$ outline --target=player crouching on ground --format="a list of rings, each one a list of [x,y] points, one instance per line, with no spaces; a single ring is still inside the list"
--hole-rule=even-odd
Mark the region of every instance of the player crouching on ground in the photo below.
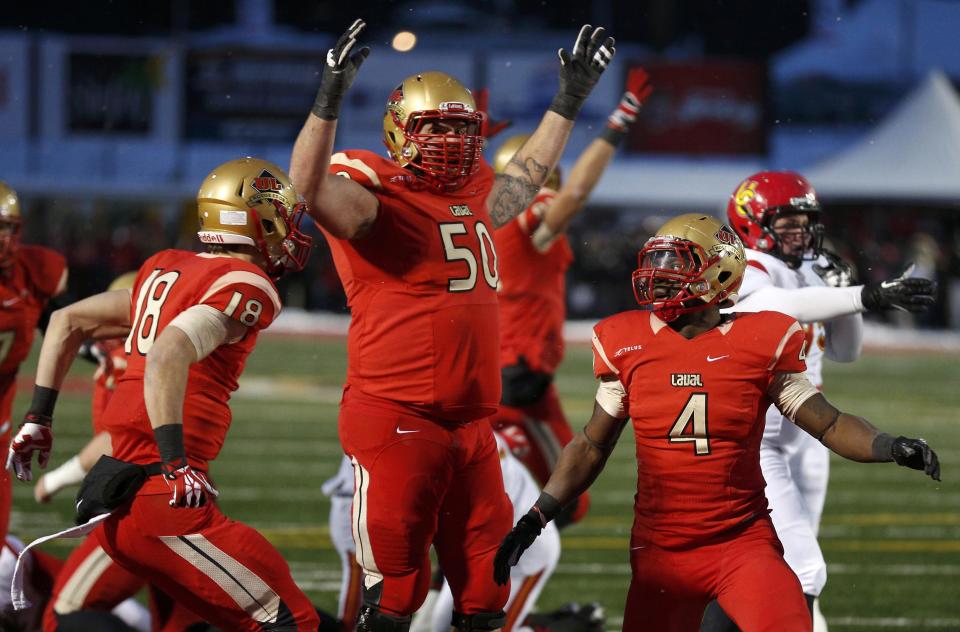
[[[212,500],[219,494],[208,479],[209,463],[219,454],[232,419],[228,401],[260,331],[272,322],[282,308],[274,281],[287,272],[302,269],[309,254],[310,239],[298,231],[305,209],[285,172],[270,162],[249,158],[224,163],[208,175],[197,194],[201,241],[214,246],[206,253],[166,249],[149,258],[140,269],[133,290],[108,291],[83,300],[55,313],[41,349],[33,401],[10,448],[8,463],[20,480],[30,481],[32,454],[37,451],[44,467],[52,447],[52,417],[59,389],[82,341],[125,336],[127,368],[103,416],[116,459],[109,468],[142,469],[142,486],[94,530],[101,548],[122,567],[147,580],[210,623],[225,630],[316,632],[319,621],[313,606],[296,585],[283,558],[256,530],[227,518]],[[112,463],[104,456],[87,477],[92,480],[101,463]]]
[[[796,320],[774,311],[720,315],[720,308],[735,303],[746,263],[743,245],[731,229],[712,217],[689,213],[669,221],[643,246],[632,282],[639,304],[650,309],[623,312],[601,321],[594,329],[594,373],[601,380],[591,420],[565,449],[540,498],[503,541],[494,563],[495,581],[506,582],[510,568],[559,510],[587,489],[602,469],[628,419],[633,419],[638,467],[638,486],[630,550],[632,575],[623,624],[623,630],[697,631],[705,605],[714,598],[743,631],[810,632],[811,619],[798,579],[783,559],[782,548],[770,520],[759,461],[759,448],[767,408],[772,402],[786,417],[843,457],[860,462],[888,462],[921,470],[939,481],[938,457],[923,440],[883,434],[864,419],[835,409],[805,377],[805,334]]]

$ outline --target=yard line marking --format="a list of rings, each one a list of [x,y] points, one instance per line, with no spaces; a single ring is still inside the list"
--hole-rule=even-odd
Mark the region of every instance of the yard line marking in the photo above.
[[[828,625],[833,626],[860,626],[873,628],[880,627],[907,628],[914,630],[922,628],[944,628],[955,629],[960,628],[960,618],[921,618],[887,617],[870,618],[864,617],[827,617]]]

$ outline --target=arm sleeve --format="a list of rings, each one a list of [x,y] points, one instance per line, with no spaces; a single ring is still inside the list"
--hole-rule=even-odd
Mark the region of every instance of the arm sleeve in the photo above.
[[[776,374],[768,386],[767,392],[773,403],[781,413],[791,421],[795,421],[796,414],[804,402],[818,392],[816,388],[809,380],[804,373],[797,373],[781,372]]]
[[[829,359],[840,362],[852,362],[858,359],[862,350],[863,328],[863,319],[861,314],[852,314],[832,319],[825,323],[826,335],[826,355]]]
[[[732,311],[751,312],[767,310],[780,312],[805,323],[829,320],[841,316],[860,313],[864,311],[861,299],[862,285],[844,288],[814,287],[791,289],[778,288],[771,285],[760,288],[738,302]]]

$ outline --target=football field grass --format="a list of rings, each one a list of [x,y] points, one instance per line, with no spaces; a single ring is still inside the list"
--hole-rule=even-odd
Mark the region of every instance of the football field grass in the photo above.
[[[886,464],[857,464],[834,457],[820,540],[830,569],[821,607],[833,629],[846,631],[901,630],[960,630],[960,431],[955,422],[960,403],[960,359],[955,355],[869,353],[852,365],[827,364],[826,396],[840,408],[864,416],[891,433],[925,437],[941,456],[944,483],[935,483],[918,472]],[[265,336],[251,357],[239,391],[233,400],[234,422],[223,451],[212,470],[221,492],[220,503],[228,515],[260,529],[289,560],[296,580],[320,607],[335,611],[340,566],[327,534],[328,503],[320,490],[321,483],[336,472],[340,454],[336,425],[337,403],[345,368],[345,343],[340,340]],[[568,601],[600,601],[609,613],[609,629],[618,629],[630,575],[627,552],[636,474],[632,435],[627,431],[592,490],[593,506],[585,521],[562,532],[563,551],[559,567],[540,599],[540,609],[552,609]],[[11,532],[27,541],[72,524],[73,489],[64,493],[48,506],[35,505],[29,485],[15,482]],[[590,415],[595,390],[588,347],[573,346],[559,374],[558,385],[569,420],[578,429]],[[53,466],[62,463],[90,436],[88,394],[64,392],[58,406]],[[69,540],[45,544],[47,551],[64,557],[73,545]],[[21,388],[14,411],[15,422],[26,406],[30,390]],[[91,368],[77,365],[71,375],[88,376]],[[32,376],[33,358],[22,373]]]

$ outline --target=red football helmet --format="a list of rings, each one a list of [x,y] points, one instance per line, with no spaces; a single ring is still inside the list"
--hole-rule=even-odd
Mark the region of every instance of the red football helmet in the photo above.
[[[785,261],[793,267],[799,267],[800,261],[815,259],[820,252],[823,235],[823,228],[819,221],[822,210],[814,189],[806,179],[798,173],[786,171],[766,171],[754,174],[745,179],[730,196],[727,206],[727,216],[729,224],[737,233],[746,247],[771,254]],[[803,254],[799,256],[785,253],[780,239],[773,229],[773,223],[780,215],[807,214],[810,223],[804,229],[807,242]]]

